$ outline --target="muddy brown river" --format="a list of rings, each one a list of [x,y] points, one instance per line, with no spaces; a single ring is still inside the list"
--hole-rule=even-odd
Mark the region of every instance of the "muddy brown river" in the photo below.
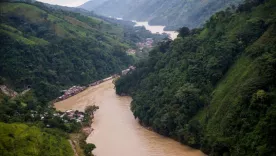
[[[114,85],[111,80],[97,86],[91,87],[75,96],[55,104],[55,106],[58,110],[65,111],[70,109],[83,111],[87,105],[98,105],[100,109],[95,113],[95,117],[92,126],[94,130],[87,139],[87,143],[94,143],[97,148],[92,152],[97,156],[204,156],[202,152],[183,145],[169,138],[164,137],[141,126],[134,117],[130,109],[130,104],[132,100],[130,97],[120,97],[115,94]]]

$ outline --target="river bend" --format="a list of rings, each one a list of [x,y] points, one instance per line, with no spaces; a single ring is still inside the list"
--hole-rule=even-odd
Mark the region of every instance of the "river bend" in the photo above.
[[[54,104],[57,110],[65,111],[70,109],[83,111],[87,105],[97,105],[101,108],[95,113],[95,117],[92,126],[94,130],[87,139],[87,143],[94,143],[97,148],[92,152],[98,156],[204,156],[202,152],[183,145],[169,138],[162,136],[143,127],[135,120],[130,108],[130,104],[132,100],[130,97],[120,97],[115,94],[114,85],[111,80],[97,86],[91,87],[84,91],[70,98]]]

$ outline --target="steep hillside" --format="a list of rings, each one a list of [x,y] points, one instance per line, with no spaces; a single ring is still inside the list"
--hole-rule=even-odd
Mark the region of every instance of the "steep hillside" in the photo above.
[[[74,156],[73,151],[70,145],[68,140],[57,131],[51,130],[49,129],[44,131],[34,126],[28,126],[24,124],[6,124],[0,122],[0,133],[1,137],[0,142],[0,147],[1,155],[6,156],[18,155],[23,156],[30,156],[28,155],[37,156],[47,156],[51,155],[56,156]]]
[[[103,41],[107,41],[118,44],[115,39],[110,38],[116,36],[122,36],[122,29],[113,25],[111,25],[100,20],[99,19],[86,17],[76,13],[53,9],[48,8],[47,6],[41,3],[28,4],[24,3],[7,3],[1,3],[1,9],[2,13],[1,22],[3,24],[21,24],[24,22],[30,26],[31,26],[29,32],[26,26],[16,25],[18,29],[22,29],[23,33],[29,33],[28,35],[32,37],[42,38],[48,40],[54,40],[50,37],[58,37],[62,39],[69,38],[78,38],[82,37],[94,38],[100,35],[103,37]],[[45,27],[48,27],[45,31]]]
[[[165,42],[151,52],[148,60],[137,64],[136,70],[116,81],[116,90],[118,94],[129,94],[133,97],[132,110],[134,114],[145,126],[149,126],[162,135],[169,136],[181,142],[201,149],[206,153],[212,155],[260,155],[276,155],[275,136],[276,124],[276,45],[276,0],[251,0],[238,7],[237,11],[229,10],[218,12],[209,19],[203,28],[190,30],[185,27],[181,29],[179,37],[172,42]]]
[[[68,133],[73,133],[79,137],[69,138],[74,140],[79,156],[86,155],[91,155],[91,151],[97,146],[85,143],[86,135],[81,133],[82,126],[86,126],[91,124],[91,114],[85,113],[82,121],[68,118],[68,116],[56,111],[51,105],[51,101],[61,95],[62,91],[74,85],[86,85],[92,82],[109,76],[119,72],[134,63],[134,59],[126,54],[126,50],[130,48],[134,48],[136,42],[139,42],[151,36],[154,40],[164,36],[160,35],[153,35],[148,31],[143,28],[134,28],[132,24],[126,26],[119,22],[97,16],[93,13],[79,9],[57,6],[27,0],[24,3],[12,1],[0,2],[0,84],[1,88],[0,93],[0,155],[37,155],[70,156],[74,155],[71,146],[68,141]],[[8,90],[15,90],[19,93],[23,91],[23,93],[16,96],[11,96],[8,94],[3,94]]]
[[[168,29],[176,30],[177,29],[184,26],[192,28],[198,27],[202,25],[211,15],[218,11],[239,3],[244,0],[234,0],[230,1],[220,0],[197,0],[193,1],[173,0],[136,0],[109,0],[94,8],[89,8],[89,6],[92,6],[93,1],[90,1],[79,7],[83,8],[90,9],[96,12],[96,13],[108,16],[119,17],[130,20],[149,21],[150,24],[157,25],[166,25]]]
[[[80,14],[56,9],[52,9],[41,3],[28,4],[24,3],[15,3],[1,2],[1,16],[0,35],[1,39],[0,43],[1,47],[0,54],[0,76],[4,83],[15,89],[20,90],[28,86],[35,89],[37,95],[42,97],[46,101],[59,95],[62,88],[78,84],[84,85],[96,80],[103,78],[122,70],[132,63],[133,59],[124,52],[130,45],[123,43],[124,33],[122,27],[116,26],[96,18],[84,16]]]
[[[147,38],[152,38],[156,43],[163,39],[167,37],[167,35],[161,34],[153,34],[149,31],[147,30],[143,27],[134,27],[136,23],[129,21],[119,20],[112,18],[93,13],[95,12],[84,10],[86,9],[79,8],[62,6],[46,4],[42,4],[52,9],[61,11],[60,10],[72,12],[82,15],[92,17],[93,19],[97,19],[111,25],[113,30],[118,31],[113,37],[115,37],[121,41],[121,42],[129,44],[132,48],[134,48],[137,42],[142,42]],[[102,3],[105,1],[89,1],[91,2]]]

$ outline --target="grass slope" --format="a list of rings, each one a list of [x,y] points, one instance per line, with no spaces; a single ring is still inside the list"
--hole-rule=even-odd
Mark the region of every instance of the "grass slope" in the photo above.
[[[57,134],[51,134],[42,131],[38,128],[34,126],[30,126],[23,124],[12,124],[0,123],[0,137],[1,135],[0,143],[0,147],[1,155],[6,156],[11,156],[15,155],[22,156],[30,156],[28,155],[37,156],[50,156],[48,155],[57,156],[74,156],[73,151],[67,139]]]

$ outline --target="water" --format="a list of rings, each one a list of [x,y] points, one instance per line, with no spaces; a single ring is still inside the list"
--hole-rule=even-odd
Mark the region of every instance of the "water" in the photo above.
[[[97,105],[101,108],[95,113],[95,117],[92,126],[94,130],[87,139],[87,143],[94,143],[97,148],[92,152],[98,156],[204,156],[202,152],[183,145],[169,138],[162,136],[143,127],[135,120],[130,108],[130,104],[132,100],[130,97],[121,97],[116,95],[112,81],[111,80],[94,87],[89,88],[83,92],[66,100],[56,103],[55,106],[58,110],[64,111],[70,109],[83,111],[87,105]]]
[[[153,25],[155,26],[149,25],[149,23],[145,21],[146,22],[140,22],[133,20],[131,21],[137,24],[134,25],[137,26],[144,26],[147,31],[148,29],[151,33],[156,34],[158,33],[161,34],[165,33],[169,35],[172,40],[176,39],[178,34],[179,34],[178,32],[174,31],[164,31],[165,26],[159,25]],[[118,20],[123,20],[123,18],[114,18]],[[110,18],[112,18],[111,15]]]
[[[142,22],[132,21],[136,23],[135,27],[136,26],[143,26],[148,30],[152,32],[150,33],[157,33],[161,34],[165,33],[169,35],[173,41],[176,37],[177,39],[178,32],[174,31],[164,31],[165,26],[152,26],[148,24],[150,23],[146,22]]]

